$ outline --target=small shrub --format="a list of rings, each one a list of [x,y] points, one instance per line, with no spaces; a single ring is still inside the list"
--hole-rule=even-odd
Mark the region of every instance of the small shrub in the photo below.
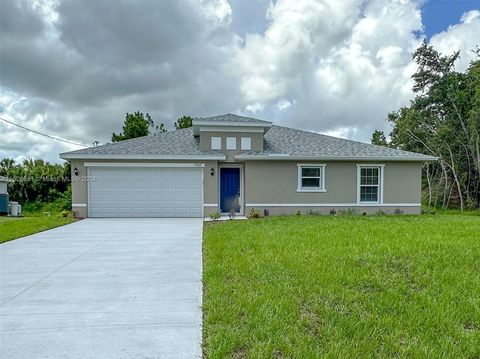
[[[399,209],[401,208],[397,208],[394,210],[394,214],[399,215],[403,214],[403,210]]]
[[[468,197],[466,200],[465,204],[465,208],[468,210],[474,210],[475,208],[475,202],[473,198],[472,197]]]
[[[330,215],[337,215],[337,211],[335,209],[331,209],[329,212]]]
[[[435,215],[436,211],[435,208],[431,208],[427,207],[428,208],[422,208],[421,210],[421,214],[431,215]]]
[[[215,221],[218,221],[220,218],[221,217],[219,212],[217,211],[218,212],[213,212],[209,214],[209,218],[210,218]]]
[[[302,211],[298,210],[297,209],[296,216],[301,216],[301,212]]]
[[[366,211],[363,211],[362,214],[362,216],[366,216],[367,215]]]
[[[67,210],[64,210],[60,212],[58,216],[61,217],[66,218],[72,215],[72,212]]]
[[[251,219],[256,218],[260,218],[260,211],[254,208],[251,208],[248,213],[247,216],[247,218]]]
[[[355,209],[351,208],[344,210],[339,210],[338,213],[340,215],[353,216],[357,214]]]
[[[264,215],[264,217],[268,217],[269,215],[269,210],[268,209],[264,209],[263,213]]]
[[[387,214],[383,211],[381,210],[377,210],[379,211],[376,211],[376,215],[379,216],[383,216]]]

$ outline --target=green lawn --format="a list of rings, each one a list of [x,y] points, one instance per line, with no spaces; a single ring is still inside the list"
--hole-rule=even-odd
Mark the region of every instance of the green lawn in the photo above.
[[[308,358],[319,357],[342,358],[397,357],[444,358],[480,358],[480,215],[438,214],[417,216],[375,216],[369,217],[335,216],[270,217],[266,219],[206,224],[204,236],[204,355],[209,358]]]
[[[31,216],[15,218],[11,217],[0,217],[0,243],[2,243],[21,237],[67,224],[74,221],[72,217],[67,218],[59,217],[56,214],[51,216]]]

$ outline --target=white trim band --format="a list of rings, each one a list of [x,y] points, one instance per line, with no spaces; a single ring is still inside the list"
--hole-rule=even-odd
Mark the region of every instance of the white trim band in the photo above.
[[[370,161],[377,161],[400,162],[425,162],[434,161],[438,160],[438,157],[428,156],[429,155],[414,157],[405,157],[383,156],[362,157],[356,156],[291,156],[287,154],[283,154],[280,156],[276,156],[275,154],[265,155],[258,155],[240,154],[235,156],[236,161],[237,160],[285,160],[306,161],[310,160],[325,161],[365,161],[366,165]]]
[[[216,203],[207,203],[203,204],[203,207],[218,207],[218,204]]]
[[[155,167],[178,168],[205,168],[205,163],[169,163],[161,162],[163,163],[151,162],[146,163],[136,162],[85,162],[84,165],[86,167]]]
[[[251,207],[419,207],[422,205],[419,203],[383,203],[381,204],[377,203],[373,204],[369,203],[362,204],[352,203],[269,203],[247,203],[246,206]]]
[[[85,203],[72,203],[72,207],[87,207],[87,204]]]

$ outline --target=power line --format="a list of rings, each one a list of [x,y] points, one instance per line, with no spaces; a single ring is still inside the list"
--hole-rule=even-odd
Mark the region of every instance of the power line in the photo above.
[[[83,147],[87,147],[87,146],[67,140],[55,137],[32,129],[28,128],[16,123],[9,120],[3,119],[5,118],[0,117],[0,120],[28,131],[44,136],[48,138],[66,143],[75,145]]]

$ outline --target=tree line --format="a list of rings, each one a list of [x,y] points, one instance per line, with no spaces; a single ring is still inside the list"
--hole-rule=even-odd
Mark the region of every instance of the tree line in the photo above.
[[[393,128],[388,138],[382,131],[375,130],[370,141],[374,144],[427,154],[438,157],[438,161],[423,164],[423,184],[425,199],[429,206],[440,206],[444,207],[455,206],[472,209],[480,207],[480,48],[474,49],[475,57],[465,72],[455,71],[455,63],[461,55],[459,51],[447,56],[441,54],[425,42],[413,53],[413,58],[419,67],[412,77],[414,82],[413,90],[415,97],[409,105],[389,113],[387,120]]]
[[[41,202],[45,203],[52,202],[64,196],[69,202],[70,178],[70,163],[58,164],[50,163],[40,159],[27,159],[20,163],[16,163],[13,159],[7,158],[0,159],[0,176],[6,176],[14,181],[8,184],[8,191],[10,200],[17,201],[21,203],[34,202]]]
[[[122,130],[119,134],[113,133],[111,138],[112,142],[117,142],[125,140],[149,135],[150,134],[168,132],[164,124],[156,125],[148,113],[144,114],[138,110],[137,112],[131,114],[127,113],[124,122]],[[176,130],[191,127],[193,118],[189,116],[183,116],[174,123]]]

